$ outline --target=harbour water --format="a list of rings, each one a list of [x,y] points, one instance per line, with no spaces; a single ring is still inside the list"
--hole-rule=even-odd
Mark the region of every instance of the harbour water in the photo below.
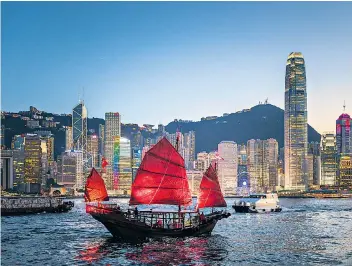
[[[85,213],[85,205],[83,200],[75,200],[75,206],[71,212],[56,214],[39,214],[33,215],[1,218],[1,265],[352,265],[352,199],[279,199],[284,210],[280,213],[256,214],[236,214],[231,207],[234,199],[227,199],[231,216],[218,222],[211,236],[194,238],[151,240],[141,244],[130,244],[118,242],[114,240],[104,226]],[[113,199],[125,205],[129,199]]]

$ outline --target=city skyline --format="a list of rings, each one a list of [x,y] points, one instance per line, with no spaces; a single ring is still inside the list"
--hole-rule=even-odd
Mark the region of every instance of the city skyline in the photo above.
[[[282,94],[284,86],[285,60],[292,51],[302,52],[307,63],[308,123],[320,133],[334,130],[336,120],[343,111],[343,103],[346,99],[346,113],[351,113],[351,89],[350,64],[352,57],[349,48],[352,44],[351,18],[347,16],[350,11],[351,3],[318,3],[313,10],[309,10],[309,3],[111,3],[2,3],[2,48],[3,54],[2,81],[2,111],[25,110],[29,105],[59,113],[69,113],[73,106],[77,105],[79,92],[85,101],[90,117],[104,117],[105,112],[120,112],[124,123],[167,123],[176,118],[199,121],[202,116],[220,115],[248,108],[269,97],[269,103],[284,109],[284,98]],[[291,10],[302,10],[292,18],[283,15]],[[290,32],[299,27],[300,38]],[[23,96],[19,102],[18,91]]]

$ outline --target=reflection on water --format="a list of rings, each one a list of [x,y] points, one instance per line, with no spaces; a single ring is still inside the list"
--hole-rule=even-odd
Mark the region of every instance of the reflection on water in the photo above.
[[[232,216],[219,222],[211,236],[206,237],[171,239],[173,238],[155,239],[137,244],[123,243],[114,239],[102,225],[84,212],[84,203],[77,200],[73,212],[63,214],[45,214],[15,217],[2,217],[2,265],[9,265],[273,265],[309,265],[313,264],[324,265],[352,265],[352,250],[351,246],[352,232],[352,199],[326,199],[322,200],[310,199],[282,199],[283,212],[279,213],[259,214],[237,214],[231,209]],[[233,200],[228,200],[229,207]],[[123,199],[121,203],[127,203]]]

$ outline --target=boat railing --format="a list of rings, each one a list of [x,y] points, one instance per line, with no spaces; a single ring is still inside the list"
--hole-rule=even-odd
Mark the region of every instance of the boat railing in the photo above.
[[[172,213],[164,212],[138,211],[138,215],[131,211],[126,211],[128,212],[124,212],[126,219],[140,223],[142,223],[149,227],[157,229],[184,229],[193,227],[199,225],[199,217],[198,213],[186,213],[170,212]]]

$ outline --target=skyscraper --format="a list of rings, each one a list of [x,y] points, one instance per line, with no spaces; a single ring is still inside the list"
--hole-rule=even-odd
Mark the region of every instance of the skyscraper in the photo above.
[[[118,180],[118,169],[119,151],[121,131],[121,123],[120,116],[118,112],[109,112],[105,113],[104,144],[104,156],[108,163],[106,170],[106,183],[107,189],[112,190],[117,188]]]
[[[41,178],[41,161],[42,157],[41,140],[39,136],[35,134],[26,134],[25,139],[25,151],[24,149],[25,154],[24,175],[24,182],[28,184],[36,184],[32,186],[35,187],[34,192],[39,192],[40,185],[42,181]]]
[[[184,156],[185,164],[187,169],[193,169],[193,167],[195,159],[195,140],[196,136],[195,135],[195,131],[190,131],[184,134],[184,148],[185,152]]]
[[[306,189],[307,182],[306,169],[307,143],[307,101],[306,78],[305,62],[302,54],[298,52],[292,52],[288,57],[286,65],[285,88],[285,111],[284,116],[285,144],[285,189]]]
[[[66,131],[65,132],[65,150],[69,150],[73,149],[73,136],[72,127],[65,127]]]
[[[118,167],[118,188],[119,194],[128,195],[130,195],[132,182],[132,159],[131,155],[132,155],[131,149],[130,142],[131,141],[126,138],[122,137],[120,139]]]
[[[252,139],[247,142],[247,167],[250,179],[250,187],[253,192],[265,192],[268,190],[273,190],[275,186],[279,186],[278,171],[278,144],[275,139],[261,140],[257,139],[257,140]]]
[[[65,185],[65,187],[69,188],[84,189],[85,182],[85,178],[83,170],[83,152],[76,150],[68,150],[60,155],[58,159],[58,172],[57,183],[61,185]]]
[[[91,167],[95,167],[95,168],[99,167],[99,158],[98,154],[99,146],[99,139],[97,135],[96,134],[92,134],[87,136],[87,150],[88,166]]]
[[[337,182],[336,177],[338,166],[337,158],[336,137],[334,133],[332,132],[327,132],[322,135],[321,140],[321,185],[328,185],[332,186],[336,185]]]
[[[337,153],[340,154],[347,154],[352,153],[352,120],[351,118],[348,114],[344,113],[339,116],[339,117],[336,121],[336,137]]]
[[[88,167],[87,162],[87,151],[86,153],[87,147],[87,122],[88,116],[87,109],[83,102],[80,102],[78,105],[73,108],[72,119],[72,127],[73,145],[75,150],[79,150],[83,152],[84,169]]]
[[[235,194],[237,186],[237,169],[238,165],[237,144],[232,141],[223,141],[218,144],[218,149],[219,155],[222,159],[219,160],[218,165],[220,185],[224,195],[231,195]]]

